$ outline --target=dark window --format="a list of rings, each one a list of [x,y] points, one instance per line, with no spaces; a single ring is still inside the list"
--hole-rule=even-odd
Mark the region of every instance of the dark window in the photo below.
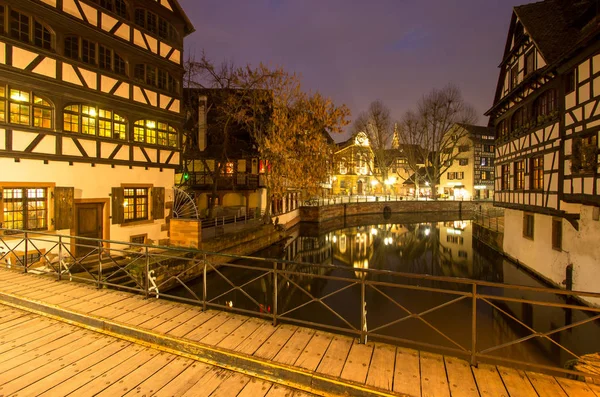
[[[169,25],[164,19],[160,18],[159,17],[159,22],[158,31],[159,37],[164,38],[169,38]]]
[[[458,253],[459,258],[466,258],[468,257],[468,253],[467,252],[463,250],[459,250]]]
[[[568,94],[574,91],[576,87],[576,72],[577,71],[573,70],[572,71],[566,74],[565,87],[565,93]]]
[[[127,8],[124,0],[114,0],[115,9],[115,13],[120,16],[126,18],[127,16]]]
[[[504,164],[506,165],[502,165],[501,184],[501,190],[509,190],[510,188],[510,168],[508,164]]]
[[[146,80],[145,78],[146,83],[153,86],[157,86],[156,75],[156,68],[152,66],[148,65],[147,64],[145,68],[146,70]]]
[[[47,188],[24,188],[13,188],[3,189],[3,195],[4,227],[11,229],[42,230],[47,230],[47,226],[48,204],[47,199]]]
[[[598,152],[597,137],[595,134],[587,137],[578,137],[573,139],[573,153],[571,161],[571,171],[574,173],[578,173],[595,172],[597,165],[597,158]]]
[[[153,33],[157,33],[157,17],[154,13],[147,11],[146,12],[146,26],[145,26],[147,30]]]
[[[136,64],[134,68],[134,78],[138,80],[143,81],[145,80],[145,64]]]
[[[530,188],[533,190],[539,190],[543,189],[544,177],[544,167],[543,156],[539,156],[531,159],[530,182]]]
[[[484,145],[484,152],[491,153],[495,152],[494,151],[494,145]]]
[[[64,55],[70,58],[75,59],[79,59],[79,39],[76,37],[66,37],[64,41]]]
[[[158,86],[160,89],[167,90],[168,74],[163,70],[158,69]]]
[[[481,166],[486,166],[490,165],[489,162],[489,158],[485,157],[481,157],[481,163],[480,161]]]
[[[481,180],[489,180],[490,178],[490,172],[488,171],[481,171]]]
[[[142,9],[136,9],[135,12],[135,24],[142,27],[145,27],[145,11]]]
[[[525,237],[529,239],[533,239],[534,237],[534,215],[532,214],[524,213],[523,216],[523,237]]]
[[[5,32],[5,9],[3,5],[0,5],[0,34],[4,34]]]
[[[464,166],[468,165],[468,159],[459,159],[459,165]]]
[[[506,120],[501,120],[498,124],[496,128],[497,132],[497,138],[504,138],[508,136],[508,124]]]
[[[510,89],[514,89],[517,86],[518,82],[518,64],[517,64],[511,68],[510,73]]]
[[[550,89],[545,92],[536,99],[534,106],[535,112],[535,116],[539,119],[544,116],[550,115],[556,110],[557,106],[557,93],[555,89]]]
[[[526,76],[534,72],[535,68],[535,52],[532,50],[525,55],[525,74]]]
[[[91,64],[96,64],[96,43],[93,42],[85,39],[83,39],[82,42],[82,53],[81,60],[86,63]]]
[[[117,53],[114,53],[114,72],[118,74],[125,75],[127,75],[126,63],[124,59],[120,57]]]
[[[49,50],[52,49],[52,35],[48,28],[36,21],[34,25],[35,26],[34,33],[34,44],[35,46]]]
[[[456,178],[457,180],[461,180],[464,179],[464,172],[456,172]]]
[[[112,70],[112,50],[109,49],[102,45],[99,45],[99,67],[106,70]]]
[[[23,42],[30,43],[30,20],[29,16],[25,15],[14,10],[11,10],[10,15],[10,33],[11,37]]]
[[[447,178],[448,180],[452,180],[456,179],[456,173],[454,172],[448,172],[447,174]]]
[[[524,168],[525,164],[523,159],[514,163],[514,189],[516,190],[520,190],[524,189],[524,172],[525,172]]]
[[[103,8],[109,11],[113,11],[113,1],[111,0],[99,0],[98,4]]]
[[[521,129],[528,123],[529,119],[529,113],[527,107],[524,106],[516,110],[511,119],[511,131],[515,134],[522,132]]]
[[[469,151],[469,146],[467,145],[462,145],[458,147],[458,151],[461,152],[465,152]]]
[[[555,250],[562,251],[562,220],[560,219],[553,219],[552,224],[552,248]]]
[[[124,190],[124,221],[128,222],[148,219],[148,188],[126,188]]]

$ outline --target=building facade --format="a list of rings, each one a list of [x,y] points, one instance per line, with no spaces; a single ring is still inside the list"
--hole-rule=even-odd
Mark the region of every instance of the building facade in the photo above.
[[[440,177],[438,192],[450,198],[457,199],[493,199],[494,187],[494,128],[462,124],[457,124],[450,129],[448,133],[452,133],[457,129],[461,129],[460,134],[461,138],[455,147],[448,169]]]
[[[0,205],[0,222],[4,228],[33,230],[124,241],[157,242],[166,238],[165,205],[170,199],[175,171],[180,162],[180,133],[183,122],[181,111],[183,68],[183,38],[194,29],[176,0],[1,0],[0,5]]]
[[[496,129],[496,165],[495,204],[505,208],[504,251],[557,284],[573,289],[598,291],[597,261],[600,257],[599,188],[597,156],[600,121],[600,21],[596,1],[547,0],[514,8],[493,107],[488,112],[490,123]]]

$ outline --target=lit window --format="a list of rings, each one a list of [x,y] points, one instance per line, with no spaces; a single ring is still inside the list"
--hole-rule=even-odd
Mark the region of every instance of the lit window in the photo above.
[[[525,164],[523,160],[514,163],[514,173],[515,177],[514,182],[514,189],[516,190],[520,190],[524,189],[524,180]]]
[[[124,188],[124,218],[125,222],[128,222],[148,219],[148,188]]]
[[[178,145],[177,130],[166,123],[160,122],[153,120],[137,120],[134,125],[134,139],[135,141],[161,145],[162,146],[166,146],[177,147]]]
[[[43,230],[47,230],[47,217],[48,213],[47,192],[47,188],[28,188],[22,187],[16,188],[3,189],[4,227],[10,229]]]
[[[90,135],[96,135],[109,138],[126,140],[126,124],[125,119],[111,110],[103,109],[99,109],[93,106],[85,105],[71,105],[64,108],[63,116],[64,122],[64,131],[79,132]]]
[[[543,176],[544,171],[544,167],[543,156],[539,156],[531,159],[531,171],[530,175],[531,183],[531,189],[536,190],[543,190],[544,174]]]

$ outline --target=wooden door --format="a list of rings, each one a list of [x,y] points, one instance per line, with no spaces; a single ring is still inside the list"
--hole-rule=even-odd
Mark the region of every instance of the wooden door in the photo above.
[[[81,204],[76,204],[75,214],[76,212],[76,236],[101,239],[103,235],[103,230],[102,217],[104,203],[83,203]],[[82,256],[95,249],[99,245],[96,241],[80,239],[76,239],[76,247],[75,251],[77,256]]]
[[[359,180],[357,184],[357,194],[359,194],[359,195],[363,194],[363,182]]]

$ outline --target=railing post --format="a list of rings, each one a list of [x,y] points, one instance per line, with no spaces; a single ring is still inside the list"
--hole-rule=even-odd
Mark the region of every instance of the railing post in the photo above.
[[[360,328],[361,326],[360,333],[360,343],[365,344],[367,343],[367,333],[366,314],[365,283],[366,275],[363,270],[361,273],[361,304],[360,302],[361,308],[360,315],[361,321]]]
[[[149,279],[150,275],[149,273],[150,269],[150,260],[149,255],[148,248],[146,245],[145,250],[145,292],[146,298],[149,298],[149,293],[150,283]]]
[[[471,366],[476,366],[477,364],[476,352],[477,330],[477,284],[473,282],[472,287],[472,327],[471,350],[471,358],[470,362]]]
[[[206,254],[203,254],[203,305],[203,311],[206,311],[207,305],[207,267]]]
[[[101,287],[102,275],[102,249],[103,251],[102,241],[98,241],[98,262],[99,266],[98,277],[98,289],[102,288]]]
[[[23,264],[24,266],[24,273],[27,273],[28,269],[27,270],[28,264],[28,234],[26,231],[24,234],[25,242],[24,247],[25,245],[24,256]]]
[[[273,262],[273,304],[272,308],[273,312],[273,326],[277,326],[277,313],[278,293],[278,289],[277,268],[277,262]]]
[[[59,243],[58,252],[58,281],[60,281],[62,277],[62,256],[63,258],[62,251],[62,237],[60,234],[59,236],[58,245]]]

